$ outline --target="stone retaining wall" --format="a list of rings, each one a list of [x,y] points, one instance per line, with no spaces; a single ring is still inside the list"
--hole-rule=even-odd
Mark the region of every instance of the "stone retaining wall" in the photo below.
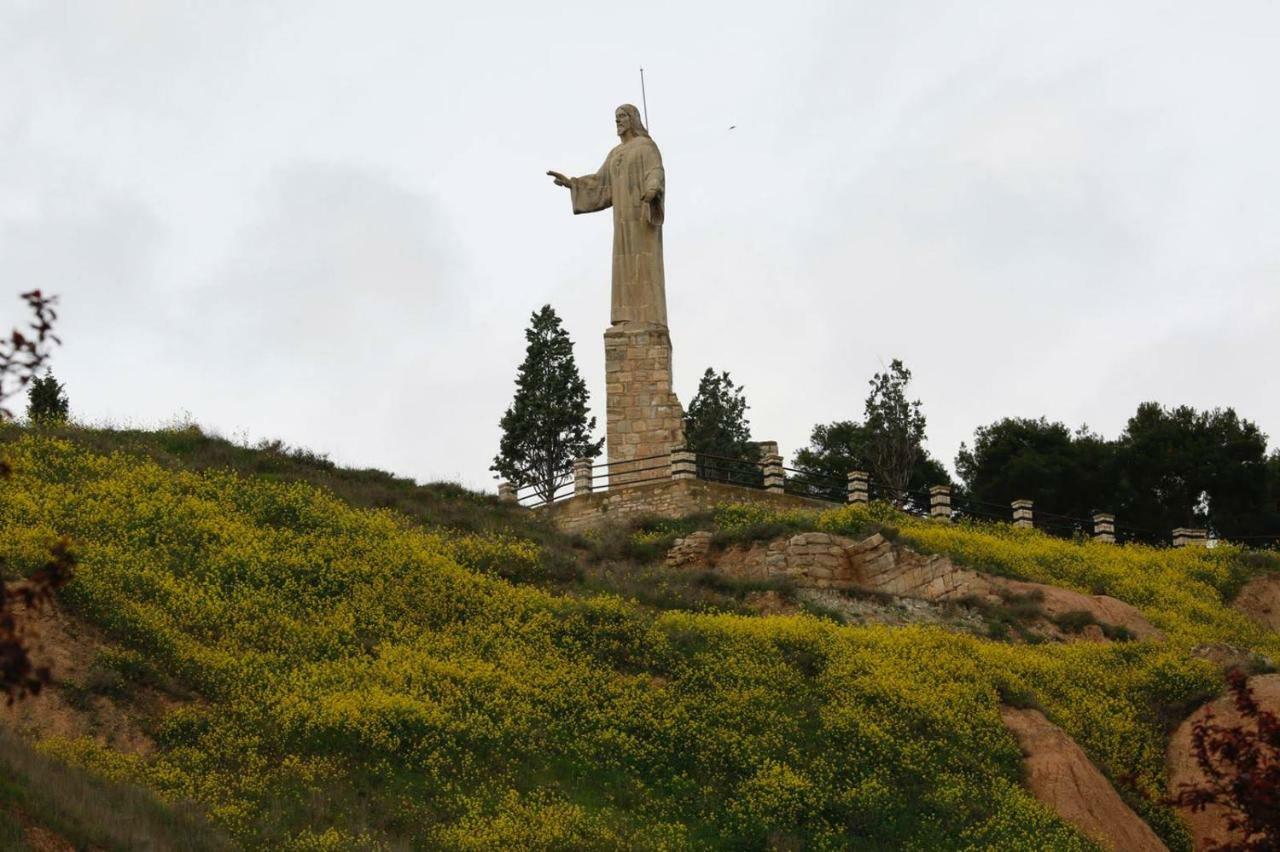
[[[579,495],[533,510],[545,513],[556,526],[566,531],[575,532],[597,527],[607,522],[649,516],[676,518],[710,510],[722,505],[737,503],[757,503],[785,509],[794,508],[833,509],[837,504],[786,494],[772,493],[744,487],[701,480],[672,480],[617,487],[598,493]]]
[[[717,572],[736,579],[755,580],[787,579],[797,586],[843,589],[868,589],[895,595],[941,600],[973,594],[981,596],[992,594],[990,586],[980,580],[980,575],[956,566],[945,557],[934,555],[925,556],[897,546],[877,533],[860,541],[822,532],[806,532],[746,546],[736,545],[712,554],[712,532],[700,531],[676,541],[667,558],[669,568],[712,568]]]
[[[945,556],[920,554],[875,533],[860,541],[823,532],[806,532],[748,545],[737,544],[721,549],[712,547],[713,533],[700,530],[676,541],[667,556],[666,566],[674,570],[710,570],[730,578],[755,581],[783,580],[798,588],[860,590],[937,602],[977,600],[996,605],[1014,597],[1034,598],[1047,620],[1073,613],[1087,613],[1099,623],[1128,629],[1137,639],[1163,638],[1163,634],[1146,620],[1135,607],[1106,595],[1089,595],[1057,587],[989,575],[959,566]],[[1090,636],[1101,639],[1103,632],[1095,627]]]

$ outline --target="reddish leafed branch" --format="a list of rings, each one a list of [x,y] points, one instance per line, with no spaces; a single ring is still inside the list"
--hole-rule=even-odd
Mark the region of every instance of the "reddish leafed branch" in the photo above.
[[[40,290],[34,290],[20,295],[33,312],[33,318],[26,331],[14,329],[6,339],[0,339],[0,419],[12,419],[12,412],[4,406],[5,401],[28,385],[49,357],[51,345],[62,342],[53,333],[53,324],[58,317],[54,307],[58,299],[53,296],[45,297]]]
[[[51,547],[48,561],[27,579],[15,582],[0,581],[0,688],[9,703],[26,695],[38,693],[51,677],[48,668],[34,665],[29,652],[27,625],[32,614],[48,604],[56,590],[69,581],[75,562],[69,541],[63,537]],[[0,421],[12,418],[12,414],[4,405],[5,401],[31,382],[38,370],[48,359],[51,346],[61,342],[53,333],[56,297],[46,297],[38,289],[21,295],[34,315],[26,331],[15,329],[6,339],[0,339]],[[13,472],[7,460],[0,458],[0,480],[8,478]]]
[[[64,537],[51,546],[49,558],[41,568],[24,581],[4,584],[0,601],[0,687],[9,703],[28,694],[37,694],[50,678],[48,667],[34,665],[30,657],[26,631],[31,615],[50,602],[55,591],[70,579],[76,561],[68,540]]]
[[[1226,825],[1232,836],[1229,841],[1209,847],[1216,852],[1273,852],[1280,849],[1280,721],[1275,714],[1259,706],[1243,673],[1237,670],[1228,674],[1228,684],[1242,721],[1239,725],[1218,724],[1211,709],[1192,727],[1192,752],[1205,778],[1201,784],[1185,784],[1166,802],[1198,812],[1211,805],[1223,808]]]

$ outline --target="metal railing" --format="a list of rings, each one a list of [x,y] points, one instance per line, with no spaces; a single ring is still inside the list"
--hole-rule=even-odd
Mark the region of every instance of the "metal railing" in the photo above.
[[[1012,519],[1012,510],[1010,506],[980,501],[966,495],[958,495],[952,494],[951,499],[952,516],[953,520],[968,520],[1009,523]]]
[[[523,506],[530,507],[545,505],[568,498],[573,496],[573,478],[571,473],[559,476],[551,486],[544,483],[531,483],[518,487],[515,492],[516,502]]]
[[[792,495],[842,504],[847,502],[848,488],[847,480],[843,481],[834,478],[795,468],[782,467],[784,474],[784,492]]]
[[[670,478],[670,452],[641,457],[591,465],[592,476],[589,486],[590,493],[605,491],[619,485],[634,485],[654,482]]]
[[[612,487],[649,483],[670,479],[671,458],[669,452],[637,458],[589,465],[590,475],[587,480],[585,489],[587,493],[607,491]],[[578,482],[579,467],[575,464],[574,468],[557,479],[553,487],[540,483],[530,483],[519,486],[516,490],[516,502],[529,508],[548,505],[583,493]]]
[[[758,490],[767,490],[842,505],[850,500],[850,481],[803,469],[781,466],[776,455],[766,464],[756,460],[710,453],[686,453],[682,459],[687,471],[702,480]],[[671,452],[589,465],[585,478],[581,462],[550,485],[527,483],[516,490],[515,500],[527,507],[545,506],[583,493],[600,493],[617,487],[671,481],[675,459]],[[928,490],[897,490],[875,477],[865,477],[867,499],[887,499],[905,513],[921,517],[934,517],[934,506],[948,520],[1011,523],[1017,517],[1012,505],[983,501],[961,492],[933,496]],[[1020,520],[1045,534],[1066,539],[1092,539],[1109,533],[1117,544],[1138,543],[1160,546],[1177,544],[1173,532],[1139,528],[1116,519],[1101,520],[1048,511],[1031,503],[1017,511],[1027,512]],[[1227,536],[1211,533],[1207,541],[1229,542],[1256,549],[1280,549],[1280,532]]]
[[[697,477],[703,480],[759,489],[764,489],[764,473],[760,464],[752,460],[705,453],[695,453],[695,469]]]

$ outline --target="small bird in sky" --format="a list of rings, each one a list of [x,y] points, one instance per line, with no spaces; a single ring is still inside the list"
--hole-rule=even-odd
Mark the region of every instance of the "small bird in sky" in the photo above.
[[[736,127],[736,125],[730,125],[728,129],[731,130],[735,129]]]

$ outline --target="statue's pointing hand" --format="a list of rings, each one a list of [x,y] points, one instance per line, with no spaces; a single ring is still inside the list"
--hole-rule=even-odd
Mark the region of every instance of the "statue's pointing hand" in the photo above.
[[[555,171],[548,171],[546,174],[553,177],[555,184],[566,188],[571,186],[571,179],[564,175]]]

